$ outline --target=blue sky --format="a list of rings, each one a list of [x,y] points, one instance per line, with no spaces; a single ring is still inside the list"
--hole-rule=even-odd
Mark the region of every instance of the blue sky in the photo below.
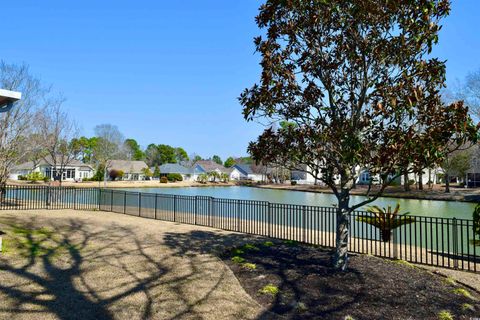
[[[52,0],[17,0],[2,2],[2,40],[0,44],[0,59],[10,63],[28,63],[32,72],[46,83],[50,83],[68,99],[65,106],[81,126],[84,135],[93,135],[93,126],[103,123],[116,124],[126,137],[135,138],[143,147],[152,142],[184,147],[190,153],[195,152],[205,157],[218,154],[224,158],[229,155],[244,155],[249,141],[255,138],[263,128],[258,124],[244,122],[237,98],[243,89],[253,84],[259,77],[259,56],[254,54],[253,37],[260,34],[253,19],[261,2],[252,0],[231,1],[195,0],[174,1]],[[447,76],[450,83],[456,78],[461,79],[469,72],[480,68],[480,30],[478,16],[480,0],[454,0],[452,14],[445,20],[439,43],[433,54],[447,61]]]

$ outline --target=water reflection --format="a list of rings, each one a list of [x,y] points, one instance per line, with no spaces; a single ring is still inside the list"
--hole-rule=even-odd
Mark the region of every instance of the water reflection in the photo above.
[[[197,195],[202,196],[209,196],[219,198],[238,199],[268,201],[278,203],[296,204],[318,206],[333,206],[336,202],[335,195],[318,193],[254,188],[236,186],[234,187],[197,187],[175,188],[129,188],[125,190],[142,192],[187,195],[193,196]],[[471,219],[475,204],[471,203],[447,201],[422,200],[389,198],[385,197],[376,200],[373,204],[383,207],[390,205],[393,206],[400,202],[402,212],[409,211],[412,215],[423,216],[428,216]],[[357,203],[363,200],[365,197],[357,196],[352,196],[352,203]]]

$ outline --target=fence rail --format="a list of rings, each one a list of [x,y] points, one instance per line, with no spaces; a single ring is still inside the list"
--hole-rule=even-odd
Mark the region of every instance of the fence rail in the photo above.
[[[120,190],[89,188],[73,188],[23,187],[9,186],[0,196],[0,209],[65,209],[88,210],[96,209],[152,219],[204,226],[280,239],[290,240],[331,247],[335,247],[336,209],[331,207],[324,207],[273,203],[262,201],[226,199],[203,196],[188,196],[124,191]],[[382,257],[403,259],[410,262],[480,272],[480,247],[476,247],[473,221],[465,219],[416,216],[410,216],[413,221],[395,228],[392,223],[378,228],[362,221],[371,214],[364,211],[355,211],[350,217],[349,249],[353,252],[370,254]],[[382,229],[393,231],[381,233]]]

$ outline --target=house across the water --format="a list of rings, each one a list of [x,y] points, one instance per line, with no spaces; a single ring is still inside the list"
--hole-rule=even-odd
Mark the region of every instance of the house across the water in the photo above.
[[[63,163],[59,158],[55,167],[51,157],[47,157],[36,162],[31,161],[20,164],[14,167],[11,171],[9,178],[13,180],[20,180],[20,178],[25,177],[34,172],[38,172],[44,176],[53,180],[58,174],[62,173],[61,180],[64,181],[80,181],[84,179],[93,177],[94,173],[94,169],[89,165],[75,159],[72,159],[66,163]]]
[[[248,180],[256,182],[261,181],[265,181],[267,180],[267,176],[266,172],[264,173],[260,172],[260,170],[255,170],[252,165],[248,164],[234,164],[233,168],[239,171],[240,175],[238,180]]]
[[[107,166],[107,170],[109,173],[113,170],[122,171],[123,173],[122,180],[135,181],[142,180],[146,180],[145,171],[148,167],[146,163],[143,161],[118,160],[109,160]]]
[[[202,160],[198,161],[194,164],[193,169],[199,174],[205,173],[216,172],[220,174],[225,173],[223,174],[227,174],[230,180],[239,180],[241,175],[240,171],[237,169],[233,167],[231,168],[227,168],[222,165],[215,162],[211,160]]]
[[[182,165],[175,163],[167,163],[160,166],[159,167],[160,172],[160,176],[166,176],[169,174],[179,174],[183,177],[183,181],[195,181],[200,173],[193,168],[186,167]],[[151,171],[154,172],[155,168],[152,168]]]

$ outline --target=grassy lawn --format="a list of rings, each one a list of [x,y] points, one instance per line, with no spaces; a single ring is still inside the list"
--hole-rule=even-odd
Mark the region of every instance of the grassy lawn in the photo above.
[[[161,319],[194,318],[217,319],[256,318],[262,311],[261,307],[246,294],[230,270],[212,253],[224,251],[226,247],[245,240],[239,235],[207,229],[101,212],[63,211],[30,211],[0,212],[0,228],[4,233],[4,251],[0,256],[0,319]]]

